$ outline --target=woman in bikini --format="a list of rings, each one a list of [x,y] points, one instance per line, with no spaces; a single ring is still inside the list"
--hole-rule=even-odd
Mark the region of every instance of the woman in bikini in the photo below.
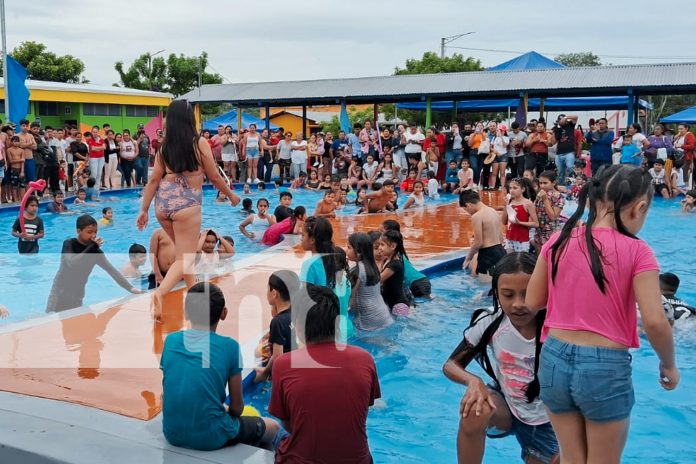
[[[196,254],[201,226],[202,187],[204,174],[229,199],[232,206],[237,205],[240,200],[220,174],[210,147],[205,139],[197,135],[193,109],[186,100],[175,100],[169,105],[166,118],[166,135],[161,149],[157,152],[151,177],[143,191],[141,210],[136,221],[138,229],[142,231],[147,225],[150,203],[155,197],[155,213],[158,221],[163,229],[175,244],[176,260],[159,287],[153,294],[154,312],[157,319],[161,317],[162,303],[163,297],[183,278],[188,289],[197,282],[193,270],[193,259]]]

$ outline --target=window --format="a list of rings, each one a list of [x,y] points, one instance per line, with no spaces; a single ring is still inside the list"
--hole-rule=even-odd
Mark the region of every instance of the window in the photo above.
[[[39,101],[38,104],[38,115],[45,116],[58,116],[59,112],[59,106],[57,102],[43,102]]]
[[[103,104],[83,103],[83,109],[84,115],[91,116],[121,116],[121,110],[120,105],[116,104]]]
[[[5,114],[8,119],[10,117],[4,113],[6,113],[5,106],[5,100],[3,99],[4,100],[0,100],[0,113]]]
[[[154,117],[158,116],[159,112],[159,108],[155,106],[133,105],[126,105],[126,117]]]

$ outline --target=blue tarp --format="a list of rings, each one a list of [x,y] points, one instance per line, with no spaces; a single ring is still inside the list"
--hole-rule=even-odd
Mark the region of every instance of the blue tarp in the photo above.
[[[564,68],[564,65],[548,58],[534,51],[529,52],[524,54],[503,63],[487,69],[489,71],[508,71],[515,70],[538,69],[545,69]]]
[[[235,132],[237,129],[237,110],[234,110],[207,121],[202,124],[202,128],[213,131],[220,125],[226,126],[230,125]],[[256,124],[258,130],[262,130],[267,127],[265,120],[246,113],[242,112],[242,128],[248,128],[250,124]],[[275,130],[279,127],[271,123],[269,129]]]
[[[545,98],[544,109],[548,111],[612,110],[627,109],[629,101],[627,95],[617,97],[584,97],[562,98]],[[486,112],[505,111],[509,108],[515,112],[520,102],[520,99],[497,99],[493,100],[472,100],[460,101],[457,105],[458,111],[467,112]],[[397,104],[397,109],[425,111],[426,107],[426,102],[403,103]],[[433,111],[451,111],[453,107],[453,101],[434,101],[431,106]],[[540,107],[540,98],[530,98],[528,104],[528,111],[538,111]],[[646,100],[639,100],[640,107],[649,109],[653,108]]]
[[[696,123],[696,106],[695,106],[673,114],[669,116],[660,119],[660,122],[667,123]]]

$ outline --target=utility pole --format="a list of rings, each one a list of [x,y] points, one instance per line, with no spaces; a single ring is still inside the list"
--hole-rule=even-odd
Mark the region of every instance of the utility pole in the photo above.
[[[201,96],[202,76],[202,56],[199,56],[198,63],[198,87],[199,97]]]
[[[150,53],[150,52],[147,53],[148,61],[148,88],[151,92],[152,91],[154,90],[153,86],[152,71],[152,59],[153,57],[166,51],[165,48],[154,53]]]
[[[441,38],[440,57],[442,59],[444,59],[445,55],[445,48],[446,44],[450,43],[464,36],[470,35],[475,33],[475,31],[471,31],[473,32],[468,32],[456,35]]]
[[[5,4],[4,0],[0,0],[0,24],[2,31],[2,46],[3,68],[3,83],[4,91],[5,113],[5,117],[6,121],[9,120],[9,115],[10,101],[8,81],[8,62],[7,57],[6,34],[5,8]]]

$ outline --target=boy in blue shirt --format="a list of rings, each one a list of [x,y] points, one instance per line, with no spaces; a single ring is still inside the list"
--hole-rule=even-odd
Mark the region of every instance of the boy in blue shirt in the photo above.
[[[633,143],[632,136],[627,134],[623,136],[623,143],[621,149],[621,153],[620,164],[631,164],[639,166],[642,165],[642,161],[641,149]]]
[[[241,416],[244,406],[242,391],[242,362],[239,345],[234,339],[215,334],[219,321],[225,319],[228,313],[223,292],[216,285],[200,281],[188,291],[185,302],[186,319],[192,324],[190,329],[173,333],[166,338],[161,360],[161,368],[163,372],[163,433],[168,442],[175,446],[201,450],[213,450],[242,443],[271,449],[272,441],[279,428],[275,421],[258,417]],[[229,408],[225,405],[227,385],[230,398]]]
[[[445,187],[445,191],[453,192],[458,186],[459,179],[458,174],[458,169],[456,160],[449,161],[449,166],[446,172],[445,180],[446,182]]]

